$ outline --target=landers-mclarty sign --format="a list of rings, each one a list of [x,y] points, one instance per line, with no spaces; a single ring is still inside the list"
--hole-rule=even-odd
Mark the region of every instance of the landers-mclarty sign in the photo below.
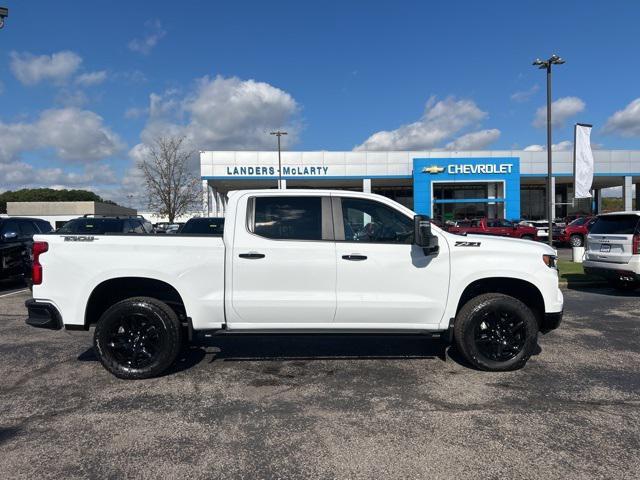
[[[278,176],[278,168],[274,166],[226,166],[226,174],[229,176]],[[282,176],[326,176],[330,167],[327,166],[282,166]]]
[[[451,164],[447,166],[447,172],[449,175],[472,174],[512,174],[513,164]],[[436,166],[422,168],[422,172],[425,173],[435,174],[443,172],[444,168]]]

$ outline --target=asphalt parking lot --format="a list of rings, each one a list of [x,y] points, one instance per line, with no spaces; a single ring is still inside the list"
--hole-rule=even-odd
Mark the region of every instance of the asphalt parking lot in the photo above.
[[[621,295],[612,290],[566,291],[566,315],[562,328],[539,339],[540,351],[523,370],[507,373],[485,373],[472,370],[456,361],[455,352],[443,361],[437,343],[417,336],[249,336],[220,338],[207,350],[186,351],[178,367],[162,378],[134,382],[120,381],[104,371],[94,355],[89,332],[41,331],[24,325],[26,291],[4,290],[0,292],[0,470],[2,478],[398,478],[638,478],[640,474],[640,293]]]

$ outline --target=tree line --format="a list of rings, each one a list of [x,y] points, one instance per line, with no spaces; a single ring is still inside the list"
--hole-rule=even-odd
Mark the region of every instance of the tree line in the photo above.
[[[75,189],[65,189],[35,188],[33,189],[24,189],[13,191],[7,191],[0,194],[0,213],[6,213],[7,202],[25,202],[48,201],[89,201],[102,202],[115,205],[115,201],[105,200],[101,197],[93,192],[87,190]]]

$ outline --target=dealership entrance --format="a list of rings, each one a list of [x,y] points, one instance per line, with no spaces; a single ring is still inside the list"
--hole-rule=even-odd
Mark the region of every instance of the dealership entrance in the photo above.
[[[505,218],[504,205],[504,182],[434,182],[432,184],[433,206],[433,218],[442,222],[466,219],[481,218]]]
[[[471,157],[460,157],[456,158],[433,158],[423,159],[417,158],[413,160],[414,198],[414,209],[419,213],[426,214],[441,222],[478,218],[494,218],[505,219],[518,218],[520,207],[520,166],[518,157]]]

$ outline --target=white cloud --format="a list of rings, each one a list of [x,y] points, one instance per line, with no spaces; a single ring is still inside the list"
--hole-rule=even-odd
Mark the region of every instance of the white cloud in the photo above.
[[[75,83],[81,86],[85,87],[97,85],[105,81],[107,77],[107,73],[104,69],[100,71],[97,71],[84,73],[79,75],[75,78]]]
[[[566,140],[560,142],[556,144],[552,144],[552,151],[568,151],[572,150],[573,146],[573,142]],[[535,144],[524,147],[524,151],[539,152],[546,151],[546,146]]]
[[[141,135],[143,143],[149,144],[157,137],[163,135],[184,135],[192,149],[257,149],[274,148],[274,139],[268,133],[274,129],[283,128],[290,133],[286,138],[287,144],[295,143],[300,128],[295,118],[300,107],[290,94],[267,83],[250,80],[242,80],[236,77],[226,78],[219,76],[212,78],[205,76],[196,82],[195,89],[185,95],[175,89],[159,94],[150,94],[149,119]]]
[[[161,22],[157,19],[153,20],[148,20],[145,24],[145,36],[141,38],[136,38],[130,41],[128,45],[130,50],[146,55],[150,53],[157,44],[166,34],[166,30],[163,29]]]
[[[68,171],[58,167],[50,168],[36,168],[30,164],[23,162],[14,162],[7,164],[0,164],[0,189],[11,189],[45,187],[75,188],[99,184],[104,185],[115,185],[118,181],[117,177],[109,165],[92,165],[80,171]]]
[[[539,152],[547,150],[545,149],[547,148],[543,146],[538,144],[533,144],[524,148],[524,151],[533,152]]]
[[[617,111],[607,120],[603,129],[604,133],[616,134],[625,137],[640,137],[640,98],[637,98],[628,104],[624,109]]]
[[[497,141],[501,133],[499,129],[488,129],[466,134],[445,145],[447,150],[478,150],[486,147],[496,141]]]
[[[72,161],[86,161],[97,160],[111,156],[122,150],[125,146],[118,135],[104,125],[102,117],[91,111],[70,107],[69,108],[51,109],[43,111],[34,123],[18,123],[8,124],[0,123],[0,162],[10,162],[16,160],[21,153],[50,148],[54,150],[60,159]]]
[[[44,55],[36,56],[30,53],[25,52],[21,53],[14,51],[10,53],[10,68],[15,77],[24,85],[34,85],[44,81],[51,81],[55,83],[63,83],[76,72],[82,62],[82,58],[74,52],[68,51],[62,51],[49,55]]]
[[[511,100],[520,103],[528,101],[539,89],[539,85],[535,84],[529,89],[523,91],[519,91],[515,92],[510,96]]]
[[[586,105],[584,101],[577,97],[564,97],[552,102],[551,112],[552,114],[552,127],[562,127],[568,119],[576,115],[584,110]],[[533,127],[540,128],[546,127],[547,108],[544,106],[537,109],[533,122]]]
[[[473,100],[457,99],[450,97],[436,102],[436,97],[431,97],[426,104],[424,113],[420,120],[410,124],[404,125],[394,130],[377,132],[369,137],[365,142],[358,146],[353,150],[409,150],[432,149],[462,130],[479,122],[487,117],[487,113],[479,109]]]

